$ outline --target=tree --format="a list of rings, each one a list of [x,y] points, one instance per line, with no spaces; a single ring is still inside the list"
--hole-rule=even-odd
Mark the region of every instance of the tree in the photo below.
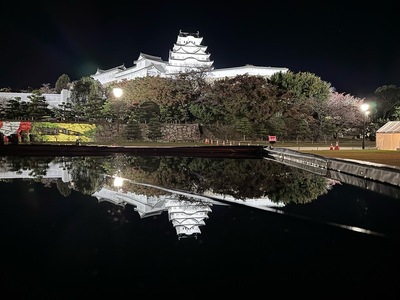
[[[44,116],[52,116],[52,111],[48,108],[48,104],[44,96],[42,96],[41,92],[38,90],[34,90],[30,96],[27,97],[31,100],[28,103],[28,110],[29,116],[31,120],[35,120],[39,119]]]
[[[14,120],[20,119],[21,113],[21,108],[22,102],[20,97],[16,97],[13,99],[8,100],[5,106],[4,111],[5,118],[10,119],[16,119]]]
[[[149,122],[151,118],[159,118],[160,116],[160,109],[158,105],[155,102],[151,101],[145,101],[139,105],[135,108],[136,114],[138,118],[137,118],[140,122],[144,122],[145,123]]]
[[[397,106],[396,105],[395,110],[392,115],[393,120],[396,121],[400,121],[400,106]]]
[[[175,120],[179,122],[195,121],[195,117],[192,113],[194,107],[199,104],[203,103],[204,95],[207,91],[209,86],[205,79],[208,69],[206,68],[200,69],[198,70],[179,73],[172,82],[171,89],[169,90],[170,94],[169,102],[165,104],[173,111],[176,116]]]
[[[80,120],[84,120],[99,119],[104,117],[103,112],[103,107],[106,101],[105,90],[101,84],[97,81],[90,77],[84,77],[79,80],[75,82],[71,95],[72,110],[76,119]]]
[[[289,137],[293,137],[300,132],[304,132],[304,127],[300,130],[299,125],[304,126],[301,121],[305,120],[313,134],[312,140],[317,140],[321,138],[323,129],[321,121],[324,110],[331,91],[331,87],[330,83],[324,81],[319,77],[314,74],[307,72],[301,72],[295,73],[290,71],[285,73],[281,72],[275,73],[269,78],[268,82],[278,88],[282,115],[285,121]]]
[[[72,103],[70,102],[62,102],[59,106],[58,108],[54,108],[53,111],[55,117],[61,121],[68,121],[73,120],[74,117]]]
[[[82,103],[86,103],[88,102],[90,98],[97,97],[103,98],[105,90],[100,82],[90,77],[82,77],[82,78],[75,82],[74,81],[73,89],[71,94],[71,98],[75,101],[73,102]]]
[[[222,107],[214,102],[210,101],[200,101],[202,102],[192,103],[189,104],[189,110],[196,120],[197,120],[201,123],[208,124],[214,124],[220,122],[225,124],[225,119],[226,115]],[[170,117],[173,119],[173,116]]]
[[[39,92],[42,94],[50,94],[55,93],[55,90],[51,87],[50,83],[45,83],[47,84],[41,84],[43,85],[39,88]]]
[[[293,97],[299,100],[308,99],[314,99],[320,101],[325,101],[328,99],[331,87],[330,83],[324,81],[319,77],[314,74],[307,72],[300,72],[296,73],[289,71],[284,73],[280,72],[274,74],[270,77],[268,81],[272,84],[284,90],[289,91],[293,94]]]
[[[143,138],[141,131],[141,129],[139,123],[136,119],[131,118],[128,122],[126,128],[126,138],[129,140],[142,140]]]
[[[246,136],[249,136],[254,135],[254,130],[253,125],[248,118],[244,117],[240,118],[235,119],[235,123],[237,131],[243,135],[243,140],[246,140]]]
[[[6,117],[6,102],[4,102],[0,101],[0,120],[4,120]],[[0,137],[0,141],[1,143],[1,139]]]
[[[381,118],[383,119],[390,120],[397,107],[400,107],[400,88],[395,85],[385,85],[380,87],[375,90],[375,94],[377,98],[378,102],[377,107],[377,118]]]
[[[9,87],[3,87],[5,88],[0,88],[0,92],[12,92],[12,89]]]
[[[144,77],[142,78],[138,78],[131,80],[124,80],[108,87],[106,94],[107,102],[105,108],[106,113],[112,116],[113,120],[117,114],[123,120],[127,120],[133,116],[139,122],[147,122],[154,114],[159,116],[161,98],[159,95],[164,88],[167,88],[166,79],[158,77]],[[123,89],[123,96],[117,99],[112,94],[112,89],[117,87]]]
[[[278,136],[278,139],[282,140],[286,139],[288,135],[286,129],[287,127],[284,118],[283,119],[281,112],[280,114],[279,112],[275,114],[268,120],[267,125],[267,134],[269,135],[273,135]]]
[[[179,73],[175,78],[151,77],[151,76],[129,80],[123,80],[116,85],[124,91],[124,101],[127,106],[127,110],[131,110],[136,111],[136,108],[141,106],[145,103],[152,102],[159,106],[160,114],[160,121],[165,122],[180,122],[193,121],[196,119],[192,114],[191,105],[198,103],[204,92],[204,88],[207,84],[204,79],[203,73],[199,72]]]
[[[353,96],[349,94],[341,93],[336,92],[332,91],[328,100],[325,111],[323,116],[323,120],[325,127],[330,129],[327,133],[332,133],[332,138],[338,138],[339,134],[342,134],[351,129],[356,128],[361,128],[364,120],[364,116],[360,109],[360,107],[364,100]]]
[[[66,74],[62,74],[57,80],[55,84],[55,89],[56,93],[62,93],[60,92],[64,89],[69,89],[70,82],[70,77]]]
[[[164,99],[164,101],[168,101],[166,96],[168,93],[167,91],[169,87],[169,78],[153,77],[150,76],[146,77],[142,77],[130,80],[124,80],[110,87],[110,88],[117,87],[121,88],[124,92],[122,99],[126,102],[128,108],[137,106],[144,102],[148,101],[152,101],[160,105]]]
[[[157,118],[153,117],[154,118],[151,118],[148,124],[148,138],[153,141],[155,141],[161,138],[162,136],[161,128],[161,124]]]
[[[267,122],[278,110],[277,101],[278,91],[273,85],[269,85],[264,77],[258,76],[240,75],[232,78],[227,78],[220,80],[214,82],[205,96],[203,107],[197,107],[197,114],[201,116],[198,112],[207,113],[208,120],[215,121],[224,125],[239,125],[240,129],[239,132],[246,133],[252,137],[259,135],[262,132],[266,132],[267,126]]]

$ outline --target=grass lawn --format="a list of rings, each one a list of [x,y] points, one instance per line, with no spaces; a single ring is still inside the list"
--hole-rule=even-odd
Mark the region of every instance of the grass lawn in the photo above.
[[[351,159],[376,163],[383,164],[391,166],[400,167],[400,151],[392,150],[375,150],[376,144],[374,141],[365,140],[365,150],[361,149],[362,141],[358,140],[341,139],[339,142],[339,150],[330,150],[331,143],[299,143],[299,144],[291,142],[287,143],[282,143],[279,147],[294,147],[291,149],[295,149],[298,147],[297,151],[311,153],[327,157],[347,159]],[[334,147],[336,143],[332,143]]]
[[[311,153],[327,157],[348,159],[352,159],[371,162],[393,166],[400,167],[400,151],[378,150],[370,150],[364,149],[366,150],[305,150],[300,152]]]

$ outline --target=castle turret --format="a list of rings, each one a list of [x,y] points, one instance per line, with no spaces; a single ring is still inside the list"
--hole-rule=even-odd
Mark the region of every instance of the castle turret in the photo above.
[[[170,50],[168,63],[166,67],[169,74],[173,74],[181,72],[187,72],[193,70],[205,70],[209,71],[213,70],[213,61],[210,60],[210,54],[206,52],[207,50],[207,46],[201,45],[203,38],[199,36],[199,32],[195,33],[191,33],[185,32],[180,31],[178,36],[177,41],[174,45],[172,50]]]

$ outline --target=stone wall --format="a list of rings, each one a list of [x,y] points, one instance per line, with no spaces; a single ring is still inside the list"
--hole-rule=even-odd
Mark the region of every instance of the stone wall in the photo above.
[[[173,142],[179,142],[184,141],[189,142],[193,141],[195,142],[201,140],[202,131],[199,124],[162,124],[160,129],[162,136],[158,141]],[[126,134],[126,125],[120,125],[120,131],[118,134],[117,132],[115,124],[108,123],[101,126],[102,128],[97,132],[96,139],[99,141],[104,141],[104,142],[112,140],[119,135],[125,138]],[[148,137],[148,124],[140,124],[141,132],[144,141],[149,141]]]
[[[170,142],[189,141],[199,141],[201,135],[200,126],[197,124],[162,124],[160,129],[162,136],[160,141]],[[148,136],[148,124],[141,124],[142,135],[144,140],[149,140],[147,136]]]
[[[177,141],[199,141],[200,139],[200,126],[197,124],[165,124],[161,129],[161,131],[163,135],[163,140],[166,141],[176,142]]]
[[[37,141],[62,142],[75,141],[78,135],[82,142],[108,142],[120,139],[126,138],[126,125],[119,124],[119,132],[115,123],[93,124],[81,123],[48,122],[14,121],[0,121],[0,131],[5,137],[15,133],[19,135],[23,132],[36,136]],[[201,140],[202,133],[202,129],[199,124],[160,124],[161,138],[157,141],[172,142],[196,142]],[[148,134],[148,124],[140,124],[143,140],[149,141]]]

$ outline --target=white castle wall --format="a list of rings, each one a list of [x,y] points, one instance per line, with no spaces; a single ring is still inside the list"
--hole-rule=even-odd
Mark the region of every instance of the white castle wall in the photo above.
[[[64,89],[63,89],[60,94],[43,94],[41,95],[45,97],[47,103],[49,104],[49,108],[51,109],[56,108],[63,102],[68,102],[71,95],[71,91]],[[29,102],[30,100],[28,97],[32,95],[32,93],[27,93],[5,92],[0,92],[0,103],[3,102],[7,102],[7,101],[12,99],[19,98],[22,100],[21,101]]]

